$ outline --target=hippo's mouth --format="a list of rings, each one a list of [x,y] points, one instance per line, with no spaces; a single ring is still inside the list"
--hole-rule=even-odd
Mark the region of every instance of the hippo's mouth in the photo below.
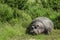
[[[30,32],[31,35],[38,35],[34,32]]]
[[[30,34],[35,35],[44,33],[44,29],[37,29],[33,30],[30,30]]]

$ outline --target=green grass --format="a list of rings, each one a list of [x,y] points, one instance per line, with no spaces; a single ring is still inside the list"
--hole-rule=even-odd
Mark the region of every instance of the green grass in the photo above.
[[[26,28],[24,28],[20,25],[19,24],[14,26],[9,25],[11,24],[5,23],[0,23],[0,40],[60,40],[60,30],[56,30],[52,31],[52,33],[48,35],[46,35],[42,34],[33,36],[31,35],[25,34]]]

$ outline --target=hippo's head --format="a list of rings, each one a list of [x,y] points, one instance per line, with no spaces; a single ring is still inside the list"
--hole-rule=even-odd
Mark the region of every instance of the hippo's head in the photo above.
[[[49,19],[45,17],[40,17],[38,18],[37,18],[33,20],[32,21],[26,31],[27,33],[32,34],[39,34],[44,33],[45,34],[49,34],[49,32],[51,32],[54,27],[53,22]]]
[[[31,25],[29,30],[30,34],[40,34],[44,32],[44,27],[42,23],[40,22],[36,22]]]

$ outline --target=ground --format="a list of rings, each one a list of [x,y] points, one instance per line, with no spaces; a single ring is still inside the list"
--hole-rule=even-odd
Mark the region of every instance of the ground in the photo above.
[[[34,35],[36,36],[29,35],[25,33],[26,30],[27,29],[20,26],[14,25],[16,26],[12,26],[7,23],[5,24],[0,24],[0,40],[60,40],[60,30],[55,29],[48,35],[41,34],[39,35]]]

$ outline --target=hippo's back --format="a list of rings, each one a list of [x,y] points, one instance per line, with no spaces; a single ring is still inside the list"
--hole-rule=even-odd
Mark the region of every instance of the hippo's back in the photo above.
[[[53,27],[53,23],[49,18],[45,17],[40,17],[36,18],[34,21],[33,19],[33,23],[36,22],[41,22],[47,30],[52,29],[53,29],[54,25]]]

